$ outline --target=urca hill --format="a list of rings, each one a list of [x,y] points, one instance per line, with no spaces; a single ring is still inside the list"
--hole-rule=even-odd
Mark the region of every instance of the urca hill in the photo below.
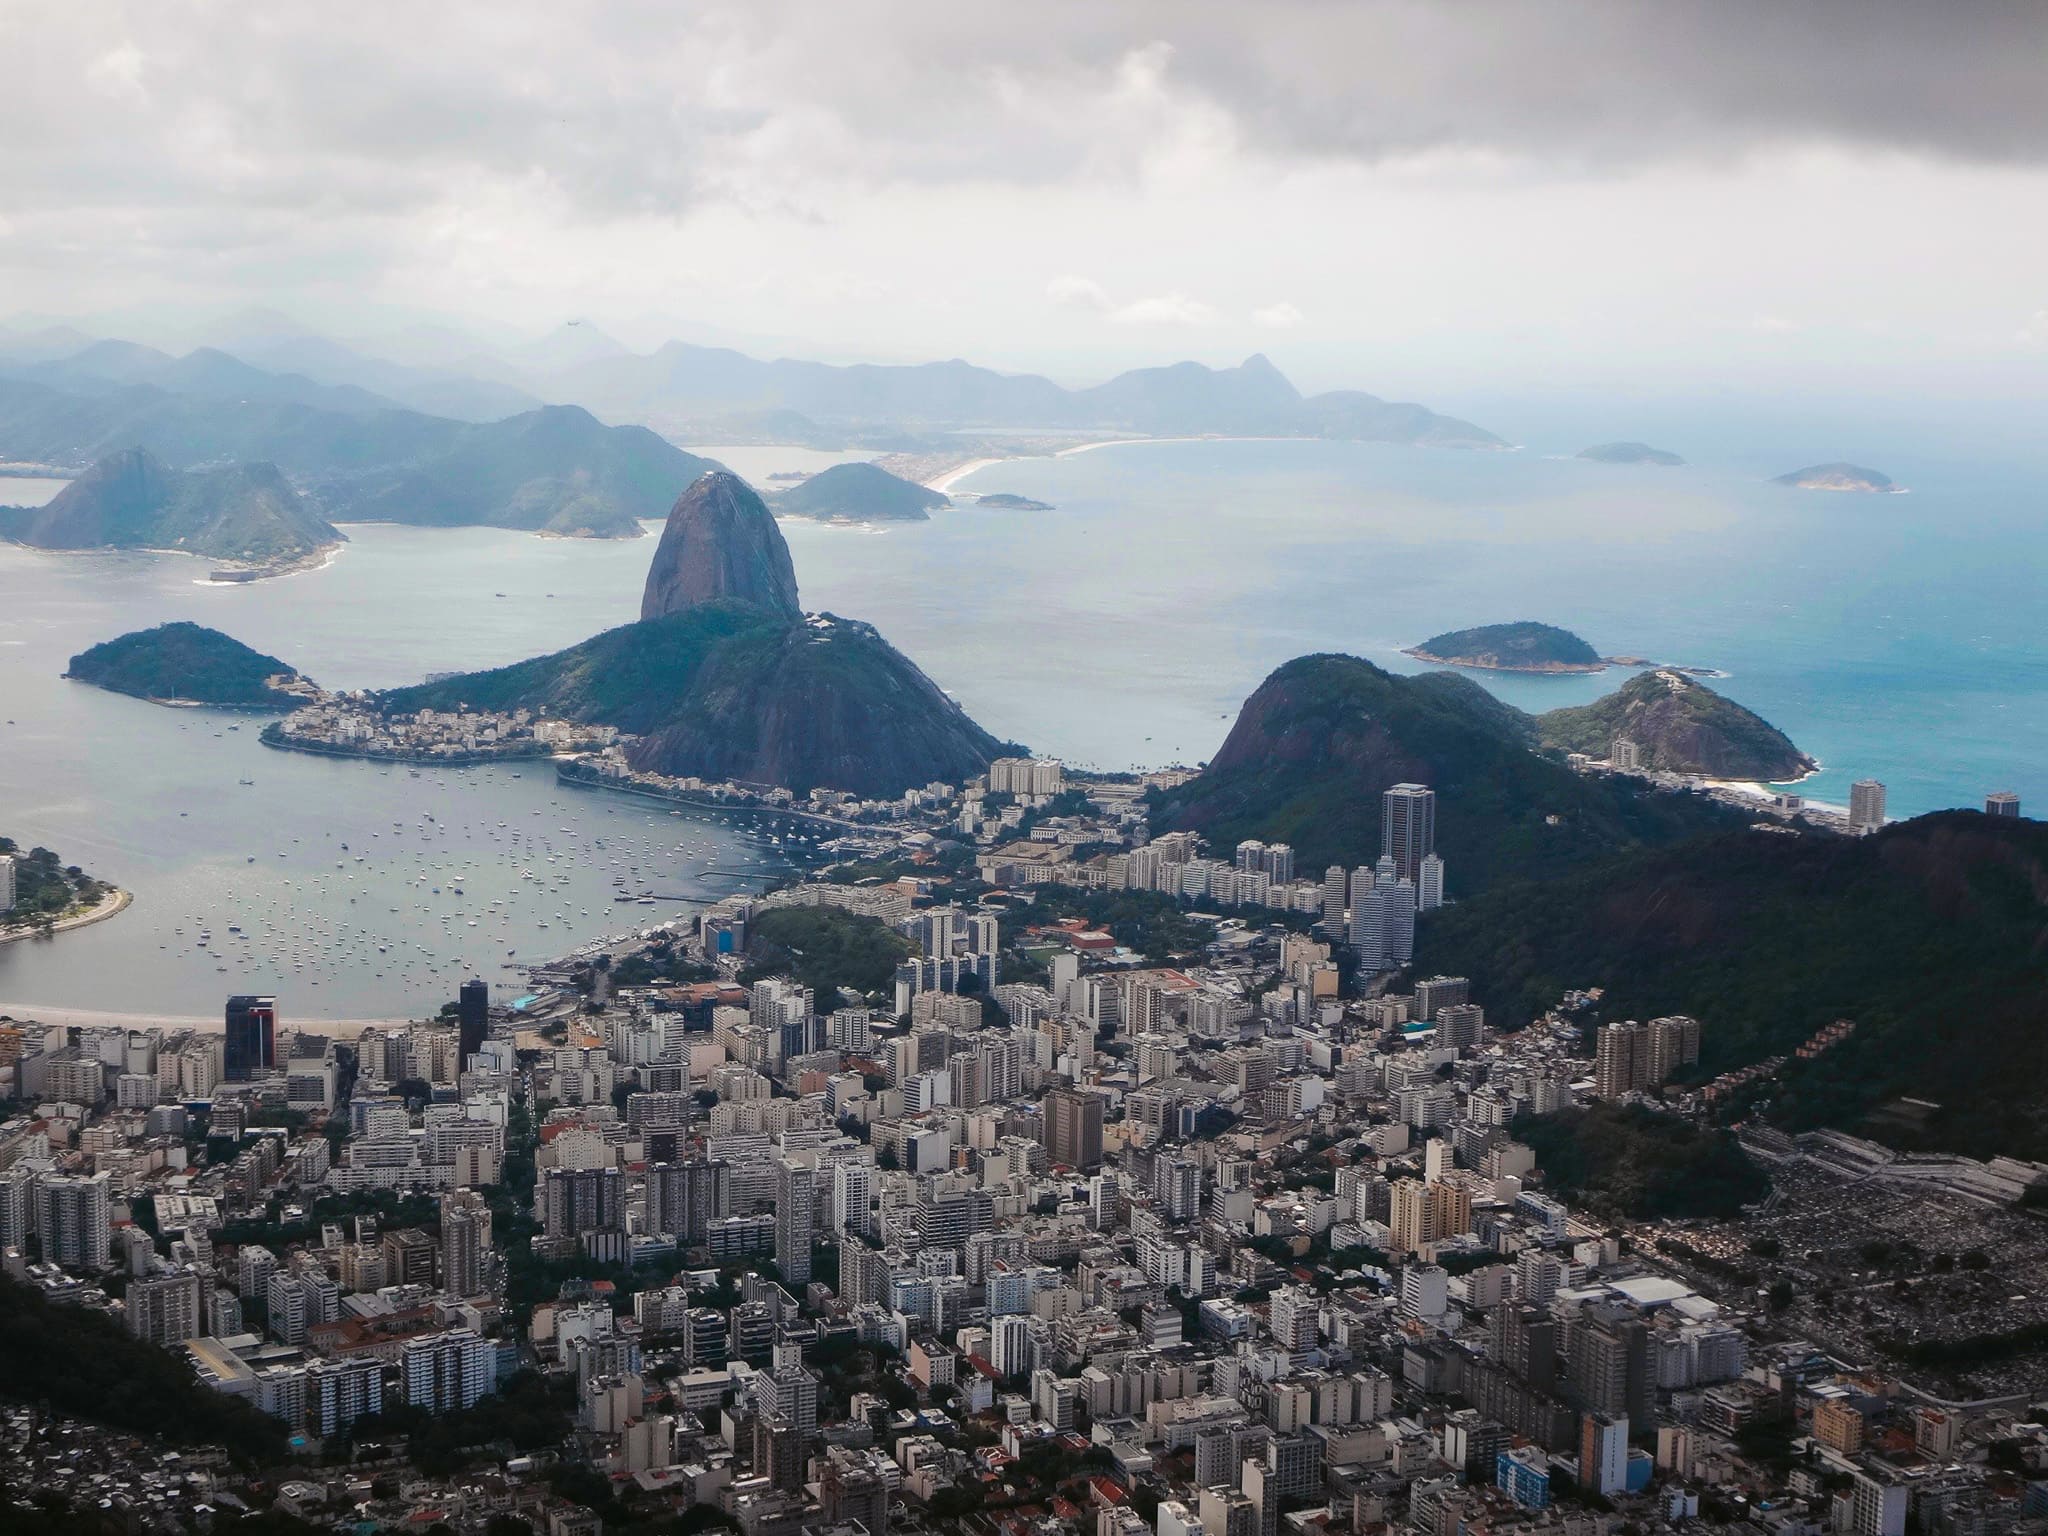
[[[610,725],[636,736],[628,761],[638,771],[782,785],[801,792],[820,786],[885,797],[936,780],[958,782],[979,772],[1006,749],[867,623],[801,612],[790,553],[765,503],[735,475],[714,470],[691,484],[670,512],[646,582],[641,619],[549,656],[391,692],[382,701],[389,710],[528,708],[561,718]]]

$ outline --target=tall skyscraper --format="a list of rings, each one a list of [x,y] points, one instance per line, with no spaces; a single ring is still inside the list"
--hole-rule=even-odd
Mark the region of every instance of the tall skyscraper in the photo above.
[[[1859,833],[1875,832],[1884,825],[1886,818],[1886,789],[1882,782],[1870,779],[1855,781],[1850,787],[1850,820],[1852,831]]]
[[[1434,851],[1435,815],[1435,793],[1426,786],[1410,783],[1396,784],[1382,795],[1382,856],[1394,859],[1397,875],[1412,882],[1418,880],[1422,861]]]
[[[2017,793],[2009,791],[1999,791],[1987,795],[1984,809],[1986,814],[1994,817],[2018,818],[2021,813],[2020,798]]]
[[[496,1344],[465,1328],[413,1340],[405,1344],[400,1365],[406,1403],[436,1414],[473,1407],[478,1400],[496,1390]]]
[[[712,1221],[729,1213],[728,1164],[723,1161],[694,1161],[681,1163],[655,1163],[648,1167],[646,1185],[646,1215],[651,1231],[673,1234],[685,1247],[704,1244]]]
[[[1421,860],[1419,877],[1417,882],[1418,894],[1417,906],[1419,911],[1431,911],[1439,909],[1444,903],[1444,885],[1445,865],[1440,855],[1432,852]]]
[[[623,1175],[617,1167],[593,1169],[548,1169],[544,1178],[542,1211],[545,1234],[551,1238],[574,1237],[589,1231],[615,1231],[624,1229]]]
[[[276,1064],[276,1000],[270,996],[236,995],[227,999],[225,1018],[224,1075],[229,1081],[246,1081],[270,1071]]]
[[[1099,1167],[1103,1158],[1103,1102],[1100,1096],[1068,1088],[1051,1090],[1044,1102],[1042,1120],[1047,1155],[1054,1164],[1084,1171]]]
[[[459,1040],[460,1064],[467,1067],[469,1059],[481,1046],[487,1036],[489,1009],[489,985],[481,979],[472,979],[460,987],[458,1000]]]
[[[104,1172],[91,1176],[46,1174],[37,1181],[38,1218],[44,1260],[67,1268],[97,1271],[108,1268],[110,1245],[110,1175]]]
[[[138,1279],[131,1284],[125,1297],[129,1329],[137,1338],[171,1349],[187,1339],[201,1336],[206,1330],[206,1317],[202,1305],[202,1283],[197,1271],[186,1269]]]
[[[816,1170],[786,1158],[776,1160],[776,1262],[785,1285],[800,1287],[808,1283],[811,1273],[811,1254],[815,1222]]]
[[[443,1196],[441,1206],[441,1269],[443,1289],[458,1299],[482,1295],[486,1289],[485,1256],[490,1252],[492,1223],[489,1207],[473,1190],[459,1190]]]

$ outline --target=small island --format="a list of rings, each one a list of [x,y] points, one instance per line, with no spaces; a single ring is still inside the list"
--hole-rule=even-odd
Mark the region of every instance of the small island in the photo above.
[[[129,633],[71,657],[65,677],[159,704],[265,711],[297,709],[319,695],[313,684],[280,659],[259,652],[221,632],[183,620]]]
[[[1590,673],[1602,671],[1607,663],[1591,645],[1570,631],[1531,620],[1482,626],[1441,634],[1403,652],[1415,659],[1447,665],[1489,670],[1537,673]]]
[[[1035,511],[1047,511],[1055,509],[1051,504],[1013,493],[988,493],[976,497],[976,505],[1006,510]]]
[[[776,495],[773,508],[777,514],[826,521],[925,521],[931,511],[952,506],[948,496],[894,475],[869,462],[847,462],[829,468]]]
[[[1676,467],[1685,465],[1686,461],[1678,454],[1639,442],[1625,441],[1594,445],[1583,450],[1576,456],[1580,459],[1611,465],[1648,465]]]
[[[1903,494],[1905,489],[1894,482],[1886,475],[1873,469],[1844,462],[1834,462],[1805,467],[1774,478],[1773,483],[1800,489],[1847,493]]]

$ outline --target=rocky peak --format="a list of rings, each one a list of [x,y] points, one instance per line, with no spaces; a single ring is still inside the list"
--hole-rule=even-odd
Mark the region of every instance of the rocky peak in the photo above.
[[[793,619],[801,613],[789,549],[764,501],[737,476],[719,469],[703,475],[685,490],[670,512],[648,574],[641,613],[642,620],[657,618],[717,599],[734,599]]]

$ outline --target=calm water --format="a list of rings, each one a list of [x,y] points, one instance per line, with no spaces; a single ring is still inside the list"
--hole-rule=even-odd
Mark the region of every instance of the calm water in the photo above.
[[[559,789],[548,765],[423,770],[270,751],[255,739],[262,717],[163,708],[61,680],[69,655],[125,629],[178,617],[214,624],[339,686],[393,684],[441,667],[489,663],[573,640],[630,616],[651,539],[613,547],[502,534],[366,528],[329,569],[240,588],[200,585],[204,563],[169,555],[49,556],[0,546],[0,828],[23,843],[41,843],[134,891],[137,904],[116,919],[44,940],[0,945],[0,1002],[183,1016],[215,1015],[228,991],[274,991],[292,1018],[382,1018],[432,1012],[471,973],[514,988],[509,963],[554,957],[591,938],[674,916],[685,907],[618,905],[614,877],[659,894],[725,895],[742,882],[704,871],[784,868],[776,850],[738,827],[613,796]]]
[[[1895,814],[1975,801],[1996,787],[2048,804],[2048,644],[2037,621],[2044,532],[2032,483],[1965,468],[1882,460],[1911,496],[1829,496],[1768,487],[1752,471],[1623,469],[1523,455],[1467,455],[1336,444],[1200,443],[1117,447],[982,470],[961,489],[1021,492],[1056,504],[1050,513],[959,510],[885,532],[786,523],[807,605],[873,620],[992,730],[1078,762],[1114,767],[1207,758],[1259,678],[1291,655],[1334,648],[1414,671],[1398,648],[1446,628],[1529,616],[1572,627],[1602,649],[1725,669],[1719,688],[1773,720],[1827,766],[1808,792],[1841,801],[1851,777],[1884,778]],[[732,882],[701,873],[774,853],[724,825],[559,789],[539,766],[423,772],[269,752],[248,718],[163,709],[61,681],[70,654],[127,629],[176,617],[212,624],[339,687],[385,686],[536,654],[633,618],[652,542],[551,541],[496,531],[361,527],[329,568],[239,588],[205,585],[203,562],[157,555],[53,556],[0,547],[0,830],[52,846],[138,893],[130,914],[49,942],[0,946],[0,1001],[210,1015],[228,990],[276,990],[300,1017],[395,1017],[437,1006],[471,970],[510,982],[502,966],[677,910],[613,905],[615,873],[658,891],[723,893]],[[1530,710],[1584,701],[1624,680],[1616,671],[1594,678],[1476,677]]]
[[[1978,801],[1988,789],[2016,788],[2033,807],[2048,803],[2048,638],[2042,629],[2040,579],[2048,544],[2037,479],[1948,464],[1918,464],[1899,449],[1879,462],[1913,493],[1901,496],[1825,495],[1768,485],[1753,470],[1622,468],[1532,455],[1443,453],[1349,444],[1217,442],[1113,447],[984,469],[956,489],[1019,492],[1056,505],[1047,513],[962,510],[882,535],[787,524],[807,602],[874,619],[993,731],[1102,766],[1205,759],[1221,743],[1241,698],[1281,661],[1316,649],[1354,652],[1396,671],[1420,670],[1399,649],[1448,628],[1527,617],[1565,625],[1605,652],[1724,669],[1715,686],[1773,721],[1825,764],[1806,792],[1840,802],[1855,777],[1884,779],[1895,815]],[[1532,711],[1586,701],[1627,678],[1613,670],[1592,678],[1473,675],[1507,700]]]

